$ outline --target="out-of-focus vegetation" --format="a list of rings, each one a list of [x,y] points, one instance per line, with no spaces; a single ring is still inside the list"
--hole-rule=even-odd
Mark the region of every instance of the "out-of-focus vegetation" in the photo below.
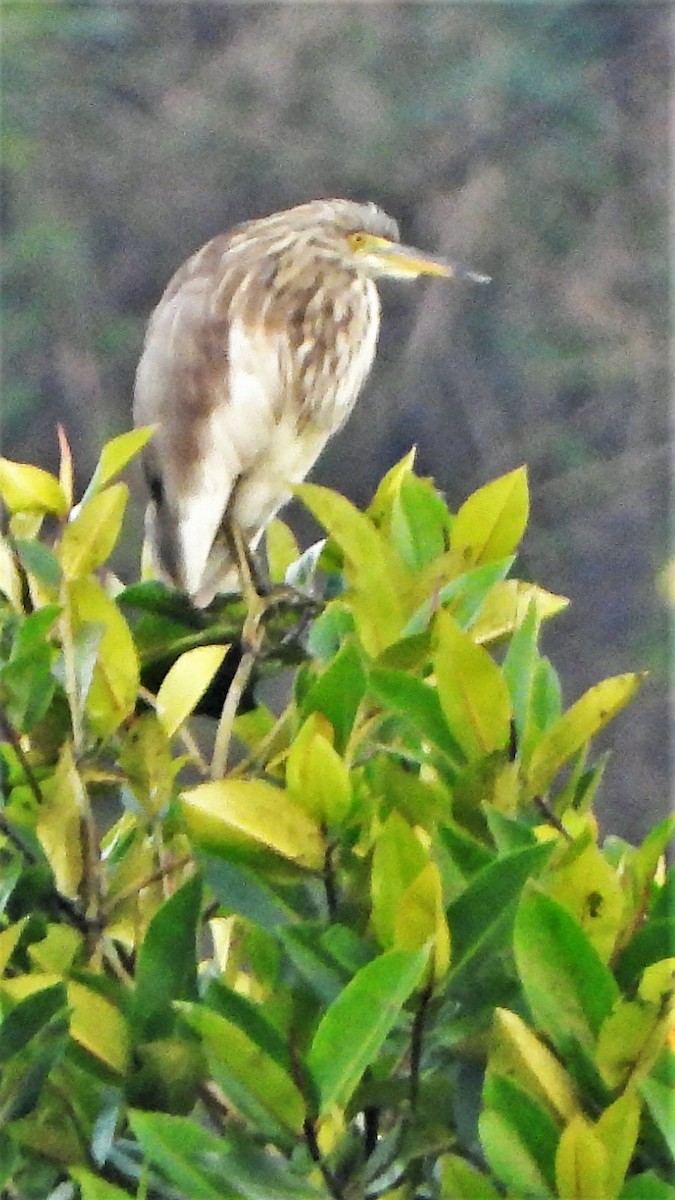
[[[128,4],[98,3],[5,4],[3,206],[5,293],[3,398],[5,453],[51,467],[56,459],[55,422],[64,423],[86,474],[103,436],[127,428],[133,373],[147,316],[174,267],[210,236],[239,220],[318,195],[338,194],[377,200],[400,220],[406,239],[470,262],[494,275],[490,289],[388,287],[378,367],[349,426],[323,458],[314,478],[343,487],[362,503],[383,470],[415,441],[421,469],[433,473],[452,503],[481,481],[528,459],[538,511],[524,550],[531,572],[576,601],[552,639],[572,691],[630,659],[652,667],[652,679],[625,727],[619,722],[612,791],[628,834],[643,833],[666,780],[664,616],[655,581],[665,558],[667,446],[667,98],[669,22],[667,5],[330,5]],[[121,571],[132,575],[141,533],[120,556]]]

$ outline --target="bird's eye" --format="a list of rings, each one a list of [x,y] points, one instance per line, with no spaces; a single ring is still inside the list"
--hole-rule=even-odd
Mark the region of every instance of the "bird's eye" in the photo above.
[[[367,243],[366,233],[361,232],[357,232],[350,234],[348,240],[352,250],[360,250],[364,249]]]

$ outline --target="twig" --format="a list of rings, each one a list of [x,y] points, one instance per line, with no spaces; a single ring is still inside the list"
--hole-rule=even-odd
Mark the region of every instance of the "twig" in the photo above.
[[[553,811],[548,803],[540,796],[535,796],[533,801],[535,805],[546,819],[547,823],[551,824],[566,840],[572,843],[574,839]]]
[[[166,876],[187,866],[193,861],[191,855],[186,854],[178,858],[166,861],[163,866],[157,868],[140,880],[130,885],[119,893],[108,898],[108,903],[106,907],[106,912],[112,912],[120,904],[137,895],[144,889],[161,880]]]
[[[244,652],[226,696],[217,726],[210,771],[211,778],[216,781],[224,776],[228,758],[234,721],[242,698],[248,684],[255,665],[257,656],[255,650],[251,649]]]
[[[329,919],[334,922],[337,918],[338,900],[334,867],[333,862],[333,853],[334,847],[328,843],[325,853],[323,871],[323,878]]]
[[[410,1085],[409,1096],[411,1112],[415,1112],[418,1100],[421,1062],[423,1043],[428,1006],[433,992],[433,980],[430,980],[421,992],[418,1006],[414,1018],[411,1035],[410,1066]]]
[[[303,1130],[307,1146],[311,1157],[319,1169],[330,1194],[335,1200],[344,1200],[344,1194],[326,1164],[319,1146],[315,1126],[308,1116],[303,1123]]]
[[[0,724],[3,735],[12,747],[18,758],[26,779],[26,781],[38,804],[43,804],[43,796],[36,776],[21,743],[20,736],[9,719],[4,709],[0,709]]]

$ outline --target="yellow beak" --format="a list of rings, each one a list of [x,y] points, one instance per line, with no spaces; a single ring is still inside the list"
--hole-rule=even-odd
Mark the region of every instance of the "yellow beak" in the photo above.
[[[454,262],[427,254],[415,248],[372,236],[369,240],[367,252],[371,261],[376,262],[382,274],[400,278],[408,278],[424,275],[449,278],[464,279],[478,283],[489,282],[491,277]]]

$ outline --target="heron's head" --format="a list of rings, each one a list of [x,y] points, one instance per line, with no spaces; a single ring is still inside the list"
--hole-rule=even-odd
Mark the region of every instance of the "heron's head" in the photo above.
[[[343,266],[375,279],[385,277],[400,279],[412,279],[422,275],[471,280],[475,282],[488,282],[490,277],[459,264],[400,243],[398,224],[375,204],[364,204],[338,199],[314,201],[290,211],[297,213],[299,222],[307,222],[314,228],[315,234],[340,262]]]
[[[371,202],[365,204],[343,199],[325,199],[312,201],[239,227],[233,244],[257,241],[261,251],[291,257],[294,265],[307,267],[313,261],[317,266],[330,264],[356,273],[365,278],[381,278],[412,279],[422,275],[487,282],[490,277],[443,258],[431,255],[400,242],[398,224],[380,208]]]

